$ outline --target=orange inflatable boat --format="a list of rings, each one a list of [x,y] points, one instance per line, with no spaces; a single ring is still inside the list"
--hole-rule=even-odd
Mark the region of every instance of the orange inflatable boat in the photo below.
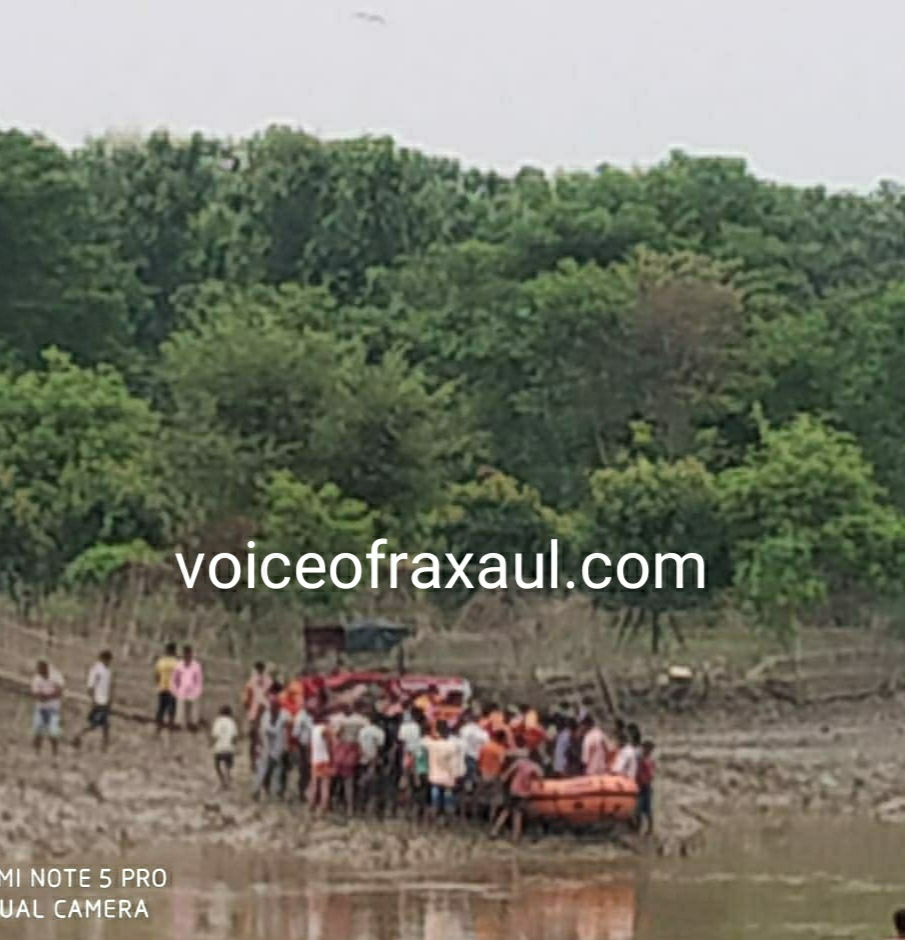
[[[602,821],[631,819],[636,811],[638,788],[634,781],[622,776],[609,774],[597,776],[585,776],[563,779],[547,779],[535,782],[525,810],[533,817],[553,821],[559,821],[573,825],[587,825]]]

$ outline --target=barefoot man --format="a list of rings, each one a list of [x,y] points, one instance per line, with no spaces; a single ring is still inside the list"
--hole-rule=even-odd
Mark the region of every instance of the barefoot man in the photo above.
[[[36,665],[36,673],[32,680],[31,690],[35,705],[33,725],[34,747],[36,751],[40,752],[44,736],[49,738],[53,755],[57,755],[59,738],[61,731],[60,725],[61,701],[65,682],[60,672],[41,659]]]
[[[92,703],[85,728],[77,734],[73,741],[74,747],[79,747],[84,734],[99,728],[102,733],[102,746],[105,751],[109,744],[109,721],[112,696],[113,677],[112,668],[113,654],[108,650],[103,650],[89,672],[86,685]]]

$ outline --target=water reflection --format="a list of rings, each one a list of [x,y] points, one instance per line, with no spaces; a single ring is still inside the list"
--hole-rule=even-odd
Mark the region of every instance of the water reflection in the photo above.
[[[447,884],[435,886],[413,882],[401,885],[309,883],[296,891],[269,881],[255,881],[244,891],[231,891],[224,882],[216,882],[208,892],[172,891],[169,930],[159,929],[159,936],[174,940],[192,940],[200,936],[213,940],[397,940],[499,940],[515,936],[527,940],[634,940],[635,890],[631,882],[561,883],[530,879],[503,884]]]
[[[433,881],[409,874],[372,873],[370,877],[349,876],[280,856],[259,856],[216,847],[144,851],[140,857],[120,860],[122,865],[159,865],[170,870],[171,888],[145,895],[152,918],[148,921],[82,920],[0,921],[0,940],[511,940],[749,940],[752,936],[781,940],[821,937],[871,940],[888,935],[890,912],[905,903],[902,879],[902,830],[861,821],[814,820],[808,823],[773,825],[761,821],[712,833],[704,856],[671,862],[653,859],[620,868],[570,864],[563,856],[537,859],[529,870],[512,863],[438,874]],[[50,912],[50,898],[42,898],[43,910]]]

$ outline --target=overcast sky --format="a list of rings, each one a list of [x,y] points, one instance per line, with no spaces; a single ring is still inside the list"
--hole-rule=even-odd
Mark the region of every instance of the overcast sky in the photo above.
[[[385,132],[406,143],[460,157],[467,163],[509,170],[524,163],[553,167],[650,164],[672,149],[745,155],[761,176],[866,189],[882,178],[905,179],[905,2],[899,0],[384,0],[0,0],[0,123],[42,131],[69,145],[110,129],[146,130],[159,126],[240,135],[281,121],[329,136]],[[355,17],[357,10],[381,15],[386,25]]]

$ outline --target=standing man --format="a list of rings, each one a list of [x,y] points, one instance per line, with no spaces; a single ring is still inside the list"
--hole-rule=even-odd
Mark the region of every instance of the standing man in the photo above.
[[[460,760],[459,743],[451,740],[449,730],[445,721],[441,720],[436,724],[435,736],[423,737],[422,744],[428,754],[428,781],[430,785],[430,811],[432,821],[442,816],[451,816],[455,809],[454,796]]]
[[[60,732],[61,699],[65,683],[61,673],[42,660],[37,662],[35,675],[32,680],[31,690],[35,705],[33,724],[34,746],[36,752],[40,752],[44,736],[49,738],[53,755],[57,755]]]
[[[615,750],[603,731],[589,714],[582,719],[581,726],[584,732],[582,738],[581,759],[584,775],[593,776],[606,774],[609,768],[610,756]]]
[[[387,740],[385,731],[378,722],[379,716],[373,709],[358,734],[359,756],[359,777],[358,786],[361,805],[366,814],[372,814],[376,809],[380,792],[380,778],[384,768],[382,764],[382,752]]]
[[[92,703],[85,728],[77,734],[73,741],[75,748],[80,746],[83,735],[96,729],[100,729],[102,733],[102,748],[106,751],[109,744],[109,723],[113,684],[112,664],[113,656],[109,650],[103,650],[89,671],[86,685]]]
[[[323,720],[317,720],[311,730],[310,760],[312,777],[311,807],[319,816],[327,811],[330,805],[331,787],[333,772],[331,750],[331,733],[328,725]]]
[[[637,820],[639,832],[643,832],[645,821],[647,824],[647,836],[653,835],[653,785],[656,769],[653,753],[655,745],[653,741],[645,740],[642,746],[642,755],[637,767],[636,781],[638,785]]]
[[[636,780],[638,771],[638,760],[636,748],[630,741],[626,733],[622,732],[617,740],[619,748],[612,765],[612,772],[617,775],[626,777],[632,780]]]
[[[552,768],[555,777],[562,778],[569,776],[569,754],[572,743],[572,737],[576,730],[575,720],[559,715],[556,720],[557,731],[554,743]]]
[[[297,766],[299,775],[298,788],[300,802],[304,803],[311,779],[311,741],[314,722],[305,705],[303,705],[294,718],[292,723],[290,748],[293,759]]]
[[[154,673],[158,696],[158,704],[156,718],[156,727],[158,736],[166,726],[171,732],[175,723],[176,711],[176,700],[171,690],[172,678],[178,663],[175,643],[170,642],[166,646],[163,654],[158,659],[154,668]]]
[[[255,768],[257,764],[260,740],[259,729],[260,722],[268,706],[268,697],[273,685],[273,679],[267,674],[266,665],[263,661],[258,661],[254,665],[251,675],[245,686],[243,693],[243,705],[245,709],[248,728],[251,767]]]
[[[464,748],[466,789],[470,791],[474,788],[478,778],[478,766],[480,751],[490,739],[490,734],[478,724],[471,710],[464,712],[463,717],[464,721],[458,733]]]
[[[354,812],[356,779],[359,766],[360,750],[358,738],[361,730],[366,723],[365,718],[347,703],[330,720],[331,737],[333,742],[333,749],[331,757],[334,776],[340,781],[345,803],[346,815],[351,817]]]
[[[194,732],[197,730],[200,717],[200,708],[203,689],[203,672],[200,662],[194,658],[193,649],[189,644],[183,648],[183,656],[173,671],[171,682],[171,691],[177,703],[177,723],[184,724],[188,731]]]
[[[211,728],[215,769],[222,789],[226,789],[230,786],[235,754],[235,745],[239,735],[238,727],[232,715],[232,711],[230,705],[224,705],[221,709]]]
[[[507,803],[496,819],[491,832],[492,837],[498,836],[509,817],[511,817],[513,841],[518,842],[522,834],[527,802],[530,797],[533,783],[544,778],[537,751],[532,751],[528,757],[519,757],[503,774],[501,778],[504,784],[509,784]]]
[[[260,727],[261,735],[261,749],[252,797],[258,799],[262,790],[270,795],[274,773],[278,775],[278,793],[281,798],[285,795],[286,777],[284,757],[286,753],[288,736],[287,731],[289,723],[287,714],[282,708],[278,696],[272,695],[268,710],[261,719]]]

